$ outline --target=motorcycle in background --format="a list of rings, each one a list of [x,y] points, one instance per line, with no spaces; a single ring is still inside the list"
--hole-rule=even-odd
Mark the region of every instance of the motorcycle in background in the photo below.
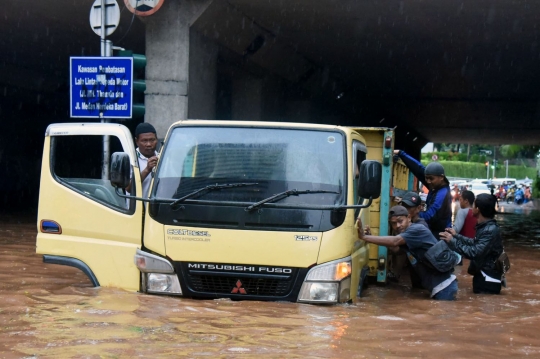
[[[509,188],[506,197],[506,203],[508,203],[509,204],[514,202],[515,196],[515,188],[511,187],[513,188]]]
[[[516,188],[512,188],[512,193],[510,189],[509,191],[506,200],[507,203],[513,203],[519,205],[523,204],[524,202],[524,193],[522,189],[520,188],[514,189]]]

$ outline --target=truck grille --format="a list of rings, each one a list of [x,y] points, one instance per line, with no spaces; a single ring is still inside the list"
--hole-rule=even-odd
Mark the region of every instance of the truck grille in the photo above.
[[[243,288],[246,293],[238,293],[240,294],[283,297],[289,293],[291,286],[291,280],[282,280],[262,278],[243,278],[228,276],[194,275],[189,275],[189,279],[192,289],[197,292],[204,292],[224,294],[231,294],[235,288]]]
[[[248,264],[209,263],[191,262],[173,262],[179,276],[186,296],[206,298],[214,298],[219,297],[228,298],[258,300],[280,300],[295,301],[303,281],[309,269],[292,267],[276,266],[264,266]]]

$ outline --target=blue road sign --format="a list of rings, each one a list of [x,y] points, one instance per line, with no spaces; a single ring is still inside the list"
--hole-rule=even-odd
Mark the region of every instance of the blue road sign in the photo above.
[[[132,118],[133,71],[133,59],[129,57],[70,57],[70,117],[99,118]]]

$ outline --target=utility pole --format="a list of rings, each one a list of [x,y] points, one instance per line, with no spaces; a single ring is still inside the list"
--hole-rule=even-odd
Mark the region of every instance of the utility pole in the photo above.
[[[496,168],[497,163],[496,156],[496,148],[494,145],[493,158],[493,178],[495,178]]]

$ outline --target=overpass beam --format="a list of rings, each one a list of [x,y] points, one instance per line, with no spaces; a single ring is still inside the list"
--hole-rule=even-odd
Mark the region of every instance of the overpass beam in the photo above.
[[[159,11],[145,19],[146,27],[146,55],[147,59],[145,103],[146,109],[145,122],[150,122],[155,126],[159,136],[164,136],[171,123],[188,118],[188,101],[190,69],[190,26],[206,9],[213,0],[185,0],[183,1],[165,1],[162,7]],[[209,76],[209,81],[213,81],[215,87],[215,80]]]

